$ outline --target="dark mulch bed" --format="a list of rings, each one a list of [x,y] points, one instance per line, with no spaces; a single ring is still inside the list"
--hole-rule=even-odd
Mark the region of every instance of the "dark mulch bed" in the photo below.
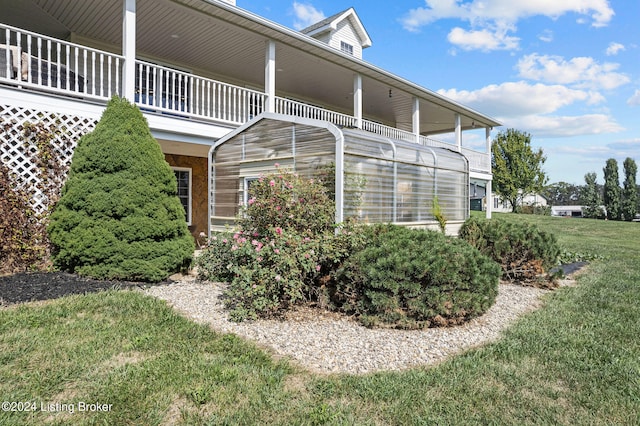
[[[167,285],[172,281],[168,280],[155,284],[136,282],[97,280],[63,272],[38,272],[36,273],[21,273],[5,276],[0,276],[0,306],[32,301],[55,299],[69,295],[91,293],[110,289],[141,288],[158,285]],[[553,269],[561,269],[564,275],[571,275],[585,266],[588,262],[578,262],[561,266]]]
[[[0,276],[0,305],[7,305],[31,301],[54,299],[69,295],[91,293],[111,289],[136,288],[142,288],[154,285],[165,285],[169,282],[163,282],[156,284],[133,282],[98,280],[87,278],[64,272],[39,272],[35,273],[21,273],[5,276]]]

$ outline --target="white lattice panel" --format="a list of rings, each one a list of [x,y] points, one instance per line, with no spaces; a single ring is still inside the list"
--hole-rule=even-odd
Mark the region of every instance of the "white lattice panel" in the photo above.
[[[0,157],[2,161],[14,174],[19,186],[26,189],[35,212],[44,212],[49,204],[47,198],[38,187],[40,179],[35,161],[38,149],[35,145],[27,141],[23,134],[25,122],[29,122],[34,124],[42,122],[46,126],[54,125],[56,129],[56,136],[51,142],[54,151],[67,171],[69,167],[78,139],[83,135],[93,130],[98,120],[4,105],[0,105]]]

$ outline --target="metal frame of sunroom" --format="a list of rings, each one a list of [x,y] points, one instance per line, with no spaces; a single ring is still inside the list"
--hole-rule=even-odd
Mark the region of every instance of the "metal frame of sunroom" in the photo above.
[[[251,180],[277,170],[276,162],[280,168],[286,168],[309,177],[317,176],[319,168],[335,169],[335,184],[336,222],[340,223],[348,216],[357,216],[366,223],[396,223],[416,227],[438,227],[433,215],[434,197],[438,196],[438,201],[451,226],[448,232],[455,233],[457,226],[469,216],[469,163],[463,154],[449,149],[432,147],[379,135],[353,128],[340,128],[329,122],[272,113],[263,113],[219,140],[209,151],[209,232],[233,221],[246,198]]]

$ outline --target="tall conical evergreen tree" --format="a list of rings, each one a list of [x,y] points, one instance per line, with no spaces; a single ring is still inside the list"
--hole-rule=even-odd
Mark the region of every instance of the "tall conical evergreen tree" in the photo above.
[[[636,182],[637,168],[636,161],[629,157],[625,159],[623,164],[624,168],[625,178],[622,196],[622,213],[624,217],[624,220],[629,221],[633,220],[638,210],[638,192]]]
[[[103,279],[134,280],[156,282],[189,265],[195,245],[184,220],[184,210],[176,195],[177,187],[174,173],[164,159],[160,147],[151,134],[146,121],[139,109],[125,100],[113,97],[94,131],[81,138],[74,153],[69,176],[63,188],[61,197],[51,216],[49,232],[54,249],[54,264],[62,269],[82,275]]]
[[[620,220],[622,212],[621,207],[621,191],[619,183],[618,164],[615,159],[612,158],[607,160],[605,168],[603,169],[604,173],[604,203],[607,213],[607,218],[610,220]]]
[[[596,181],[597,177],[595,172],[590,172],[585,175],[585,186],[583,187],[581,197],[585,206],[583,213],[584,217],[589,218],[603,218],[603,213],[601,208],[602,200],[598,190]]]

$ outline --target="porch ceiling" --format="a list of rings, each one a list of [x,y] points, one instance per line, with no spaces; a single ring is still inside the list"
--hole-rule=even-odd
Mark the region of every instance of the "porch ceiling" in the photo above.
[[[453,131],[455,112],[461,113],[463,129],[487,126],[500,126],[498,122],[372,65],[344,54],[297,32],[235,7],[213,0],[137,0],[137,44],[138,56],[226,81],[260,90],[264,89],[265,44],[268,39],[276,40],[276,88],[278,96],[289,97],[348,114],[353,114],[353,79],[356,72],[363,76],[363,110],[365,118],[405,130],[411,130],[412,98],[416,95],[420,100],[421,131],[427,135]],[[11,10],[10,14],[2,13],[4,23],[61,38],[86,38],[98,41],[97,47],[121,51],[123,0],[76,0],[72,2],[53,0],[0,0],[0,10]]]
[[[200,157],[206,158],[210,149],[211,145],[207,145],[188,143],[180,142],[157,138],[158,142],[162,148],[162,152],[166,154],[172,154],[185,156]]]

